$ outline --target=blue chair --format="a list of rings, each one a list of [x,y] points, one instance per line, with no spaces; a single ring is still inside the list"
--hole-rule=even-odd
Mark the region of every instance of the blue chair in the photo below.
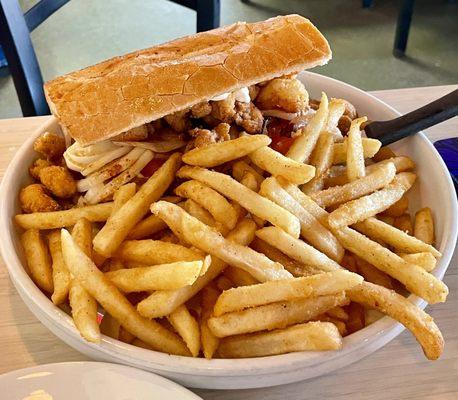
[[[24,14],[21,9],[17,0],[0,0],[0,44],[4,52],[10,73],[11,73],[22,111],[24,117],[50,114],[43,90],[43,79],[29,34],[46,19],[70,0],[41,0]],[[220,0],[170,0],[178,4],[195,10],[197,14],[197,33],[218,27],[220,23]]]

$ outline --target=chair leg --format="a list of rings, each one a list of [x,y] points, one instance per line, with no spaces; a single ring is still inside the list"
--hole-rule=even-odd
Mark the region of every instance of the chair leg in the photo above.
[[[220,26],[220,0],[197,0],[196,8],[197,16],[197,32],[200,32],[210,30],[216,28]]]
[[[394,44],[393,53],[395,57],[402,57],[405,53],[407,45],[408,38],[412,17],[415,0],[403,0],[398,17]]]
[[[372,7],[373,3],[373,0],[362,0],[362,7],[364,8],[368,8]]]
[[[43,90],[43,81],[36,56],[31,41],[29,31],[26,24],[23,13],[17,1],[13,0],[0,0],[0,43],[3,48],[18,96],[22,111],[24,116],[44,115],[49,114],[49,109],[46,102]]]

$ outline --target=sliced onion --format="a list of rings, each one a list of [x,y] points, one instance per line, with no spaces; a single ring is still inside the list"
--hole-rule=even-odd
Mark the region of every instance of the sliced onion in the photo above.
[[[272,109],[270,110],[262,110],[261,112],[263,116],[268,117],[274,117],[291,121],[292,120],[298,116],[298,114],[296,113],[290,113],[280,110]]]
[[[97,160],[87,165],[81,172],[82,176],[87,176],[92,173],[98,170],[110,162],[126,154],[131,150],[131,146],[127,147],[117,147],[111,151],[100,155]]]
[[[167,153],[185,146],[186,142],[182,140],[177,138],[178,139],[173,139],[161,141],[145,142],[114,142],[114,143],[122,146],[126,146],[126,145],[150,150],[156,153]]]
[[[305,114],[300,114],[295,117],[291,122],[293,125],[293,130],[296,131],[303,128],[309,124],[311,118],[315,115],[315,111],[313,109],[309,109]]]

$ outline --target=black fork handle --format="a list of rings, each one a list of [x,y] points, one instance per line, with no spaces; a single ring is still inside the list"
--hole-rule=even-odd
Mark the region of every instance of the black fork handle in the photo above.
[[[381,141],[384,146],[402,139],[458,115],[458,89],[416,110],[392,120],[384,121],[376,121],[369,124],[364,128],[367,136]]]

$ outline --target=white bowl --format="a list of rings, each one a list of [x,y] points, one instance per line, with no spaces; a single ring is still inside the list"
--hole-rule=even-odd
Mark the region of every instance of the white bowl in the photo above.
[[[377,350],[398,335],[404,329],[401,325],[388,317],[384,317],[371,325],[345,338],[343,350],[324,352],[302,352],[268,357],[235,360],[223,359],[208,360],[168,355],[135,347],[107,337],[99,344],[91,344],[81,338],[70,317],[54,305],[33,283],[23,267],[23,254],[19,241],[17,228],[13,225],[13,217],[19,210],[17,196],[20,189],[28,180],[27,167],[36,156],[32,147],[35,138],[46,130],[59,131],[56,120],[52,120],[30,137],[17,153],[3,178],[0,197],[0,238],[1,250],[12,280],[21,297],[37,318],[62,340],[77,350],[95,359],[125,364],[151,371],[172,379],[188,387],[224,389],[265,387],[293,382],[319,376],[354,362]],[[444,254],[433,274],[442,279],[450,260],[455,246],[457,234],[457,201],[453,185],[445,165],[431,143],[421,133],[393,145],[394,151],[411,156],[416,161],[419,179],[411,195],[411,204],[413,211],[421,205],[427,205],[433,209],[436,225],[437,248]],[[394,109],[369,94],[341,82],[312,73],[307,72],[300,75],[312,97],[317,98],[323,90],[330,96],[345,98],[354,104],[361,115],[366,115],[373,120],[390,119],[399,115]],[[425,301],[410,295],[410,300],[421,307],[425,307]]]

